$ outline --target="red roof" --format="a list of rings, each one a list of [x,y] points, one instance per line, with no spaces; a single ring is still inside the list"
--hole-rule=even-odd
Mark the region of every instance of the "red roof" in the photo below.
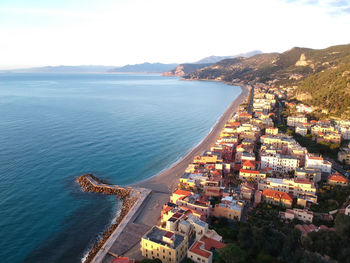
[[[116,257],[118,258],[114,258],[111,262],[112,263],[132,263],[136,260],[133,259],[129,259],[128,257]]]
[[[191,192],[189,191],[179,189],[177,190],[172,194],[181,195],[187,196],[191,195]]]
[[[255,164],[249,160],[247,160],[243,162],[243,166],[253,167],[254,169],[255,165]]]
[[[211,253],[201,248],[204,244],[202,243],[204,242],[196,241],[190,249],[190,251],[198,255],[202,256],[206,258],[209,258],[211,255]]]
[[[257,174],[261,174],[259,173],[261,172],[254,170],[240,169],[240,174],[241,172],[244,173]]]
[[[170,238],[175,234],[173,233],[168,231],[168,232],[165,233],[167,234],[163,235],[168,238]]]
[[[278,191],[269,189],[264,189],[262,194],[265,196],[271,197],[275,199],[279,199],[284,200],[293,201],[293,195]]]
[[[251,114],[244,112],[243,112],[239,114],[239,117],[251,117]]]
[[[338,173],[331,175],[328,179],[329,181],[338,182],[344,183],[348,183],[348,179],[344,176]]]
[[[218,249],[222,248],[226,246],[225,244],[216,240],[203,236],[200,240],[200,241],[204,242],[205,248],[207,250],[211,250],[213,248]]]
[[[310,180],[309,179],[299,178],[300,179],[295,179],[294,182],[296,183],[307,184],[311,184]]]
[[[315,160],[323,160],[323,158],[322,157],[318,157],[310,156],[307,158]]]

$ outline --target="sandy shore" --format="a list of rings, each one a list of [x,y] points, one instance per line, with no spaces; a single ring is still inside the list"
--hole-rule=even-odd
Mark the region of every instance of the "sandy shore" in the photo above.
[[[99,255],[94,262],[111,262],[106,258],[107,252],[111,255],[127,256],[139,260],[143,258],[140,252],[140,239],[151,227],[158,224],[162,205],[169,201],[170,194],[178,184],[179,178],[184,172],[187,167],[193,160],[194,156],[201,154],[210,148],[215,142],[225,124],[239,108],[239,105],[247,99],[249,92],[248,87],[241,86],[241,93],[231,104],[225,111],[211,131],[202,142],[185,155],[181,160],[175,163],[169,168],[163,171],[151,178],[133,185],[131,187],[138,187],[147,188],[154,191],[148,194],[147,200],[142,201],[142,205],[132,212],[127,213],[131,220],[123,220],[121,224],[125,224],[124,228],[118,227],[111,236],[117,235],[119,239],[113,238],[109,238],[106,243],[109,247],[99,251]],[[122,240],[123,246],[119,241]]]
[[[194,156],[201,154],[205,151],[209,150],[210,146],[214,144],[226,122],[232,117],[233,113],[237,112],[239,108],[239,105],[245,102],[248,96],[249,92],[248,88],[245,86],[241,86],[242,93],[236,98],[226,110],[211,131],[200,144],[187,153],[182,159],[175,163],[169,168],[163,171],[151,178],[136,184],[133,186],[148,188],[158,192],[171,193],[173,189],[177,186],[179,178],[184,172],[187,167],[193,160]]]

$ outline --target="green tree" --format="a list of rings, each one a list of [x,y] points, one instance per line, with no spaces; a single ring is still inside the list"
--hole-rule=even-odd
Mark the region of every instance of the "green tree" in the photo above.
[[[345,241],[350,241],[350,216],[340,213],[338,213],[335,220],[335,230],[339,237],[343,239]]]
[[[221,260],[222,260],[226,263],[241,263],[245,262],[246,258],[246,252],[236,245],[231,243],[230,243],[226,246],[220,249],[219,253]]]

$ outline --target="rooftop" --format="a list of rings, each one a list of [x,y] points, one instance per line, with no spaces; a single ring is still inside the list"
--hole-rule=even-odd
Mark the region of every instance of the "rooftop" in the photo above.
[[[163,236],[167,237],[171,235],[168,233],[171,233],[173,238],[174,238],[174,243],[173,247],[176,248],[184,241],[184,237],[162,229],[156,226],[153,227],[153,228],[146,233],[143,237],[144,238],[152,241],[158,244],[160,244],[164,246],[168,246],[169,248],[170,244],[168,243],[163,241]]]

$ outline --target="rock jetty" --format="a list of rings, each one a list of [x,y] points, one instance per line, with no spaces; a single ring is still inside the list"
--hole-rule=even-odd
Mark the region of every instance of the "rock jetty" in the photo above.
[[[85,260],[84,263],[88,263],[92,261],[94,257],[118,226],[137,200],[137,196],[132,197],[131,192],[132,194],[133,189],[120,187],[116,185],[110,185],[91,174],[85,174],[78,177],[76,181],[82,189],[86,192],[92,192],[105,194],[110,195],[115,195],[124,202],[123,203],[120,214],[115,223],[110,225],[107,230],[104,231],[100,238],[93,246]]]

